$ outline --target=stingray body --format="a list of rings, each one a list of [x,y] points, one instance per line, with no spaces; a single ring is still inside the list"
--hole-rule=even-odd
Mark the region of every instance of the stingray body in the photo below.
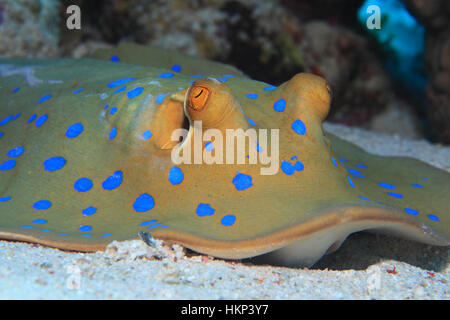
[[[112,240],[136,239],[139,231],[148,231],[156,238],[179,243],[198,252],[226,258],[237,259],[267,254],[282,264],[311,265],[324,254],[337,248],[350,233],[370,229],[383,231],[434,245],[448,245],[450,241],[449,225],[450,174],[414,159],[374,156],[322,130],[321,124],[329,111],[330,89],[325,79],[301,73],[278,88],[247,78],[237,70],[224,65],[187,58],[177,62],[170,54],[153,56],[148,52],[149,64],[157,60],[156,67],[91,59],[30,60],[0,59],[0,238],[35,242],[59,248],[84,251],[102,250]],[[194,130],[196,121],[202,121],[202,130],[213,129],[226,136],[227,129],[264,129],[278,134],[278,146],[273,135],[266,142],[248,140],[246,163],[206,163],[193,161],[198,153],[205,159],[226,147],[215,138],[195,144]],[[250,163],[250,158],[279,153],[273,163]],[[190,157],[192,163],[173,163],[174,151]],[[179,128],[188,133],[178,141],[171,134]],[[274,163],[277,169],[269,174],[260,173]]]

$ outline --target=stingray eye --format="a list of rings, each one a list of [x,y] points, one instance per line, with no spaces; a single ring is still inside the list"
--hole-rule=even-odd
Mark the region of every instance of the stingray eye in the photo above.
[[[201,86],[196,86],[192,87],[189,93],[188,101],[188,105],[195,110],[199,111],[203,109],[206,104],[210,92],[208,88]]]

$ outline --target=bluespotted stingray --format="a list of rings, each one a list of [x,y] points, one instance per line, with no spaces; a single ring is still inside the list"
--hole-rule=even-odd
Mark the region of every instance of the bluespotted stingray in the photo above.
[[[445,246],[450,244],[449,225],[450,174],[412,158],[375,156],[322,130],[322,122],[330,111],[330,87],[324,79],[310,74],[299,74],[278,87],[250,79],[234,68],[222,64],[145,49],[140,59],[128,60],[123,47],[98,53],[106,59],[0,59],[0,238],[33,242],[67,250],[90,251],[102,250],[113,240],[136,239],[140,231],[149,232],[155,238],[177,243],[198,252],[224,258],[238,259],[266,254],[281,264],[310,266],[326,253],[337,249],[349,234],[363,230],[386,232],[420,242]],[[256,141],[256,155],[279,152],[275,174],[260,174],[267,163],[250,163],[254,144],[245,145],[247,156],[244,163],[174,163],[172,156],[175,149],[192,157],[211,154],[225,147],[213,139],[196,146],[188,143],[195,138],[192,133],[196,121],[202,121],[202,130],[213,129],[226,136],[226,129],[257,129],[278,130],[278,147],[274,148],[274,135],[264,143]],[[171,134],[178,129],[188,133],[176,140]]]

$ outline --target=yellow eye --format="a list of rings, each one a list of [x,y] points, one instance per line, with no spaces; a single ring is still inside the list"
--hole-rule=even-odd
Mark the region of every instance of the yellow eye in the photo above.
[[[188,105],[195,110],[199,111],[203,109],[206,104],[210,92],[208,88],[201,86],[196,86],[192,87],[189,93],[188,101]]]

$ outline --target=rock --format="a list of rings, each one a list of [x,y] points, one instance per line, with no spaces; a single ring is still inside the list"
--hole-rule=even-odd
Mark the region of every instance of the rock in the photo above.
[[[397,134],[412,139],[419,139],[423,137],[420,125],[414,112],[408,105],[401,101],[394,99],[392,101],[388,102],[387,107],[384,111],[374,116],[370,121],[367,126],[368,129],[389,134]]]
[[[0,56],[7,57],[36,57],[41,58],[56,57],[59,53],[58,45],[59,37],[59,1],[55,0],[2,0],[0,4]]]
[[[63,53],[70,56],[72,51],[84,39],[114,43],[125,41],[158,46],[187,54],[232,64],[250,76],[259,80],[273,83],[285,81],[303,69],[303,61],[294,41],[299,31],[298,20],[276,0],[261,1],[257,0],[215,0],[193,1],[176,0],[160,1],[134,0],[107,0],[94,2],[85,0],[81,2],[82,12],[85,12],[81,33],[64,30]],[[64,1],[65,6],[69,5],[71,1]]]
[[[428,119],[430,123],[430,128],[432,133],[438,141],[448,144],[450,144],[450,49],[450,2],[446,0],[424,1],[426,0],[403,0],[408,8],[426,27],[426,57],[427,71],[429,78],[429,83],[426,91],[429,104],[427,109]]]

